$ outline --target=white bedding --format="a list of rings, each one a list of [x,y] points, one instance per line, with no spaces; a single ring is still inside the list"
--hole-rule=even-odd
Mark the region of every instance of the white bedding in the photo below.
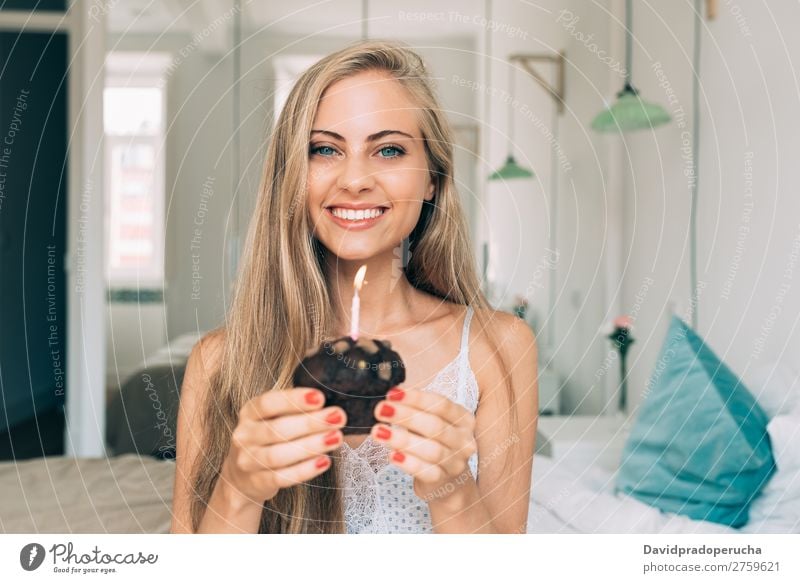
[[[627,496],[614,494],[615,473],[626,435],[622,430],[613,433],[600,454],[593,457],[582,455],[579,449],[562,451],[555,459],[537,454],[534,459],[527,533],[747,533],[751,534],[782,533],[800,533],[800,367],[793,363],[769,362],[752,371],[748,379],[748,386],[770,417],[768,432],[777,470],[751,505],[748,523],[739,530],[706,521],[693,520],[684,516],[667,513]],[[577,424],[580,433],[588,434],[594,423]],[[552,432],[564,431],[563,426],[556,424],[551,427]]]
[[[789,485],[776,474],[776,479],[768,484],[763,493],[751,506],[750,521],[742,529],[735,529],[711,522],[694,520],[684,516],[664,512],[630,497],[613,493],[614,473],[598,467],[579,467],[568,462],[556,462],[551,458],[539,455],[534,459],[527,533],[662,533],[669,534],[692,533],[800,533],[800,480],[793,479]],[[797,500],[797,512],[776,511],[775,498],[777,494],[784,501]]]
[[[538,456],[534,460],[534,466],[531,489],[531,502],[528,519],[528,533],[736,533],[734,529],[711,523],[692,520],[686,517],[665,513],[630,497],[613,494],[613,473],[594,467],[579,469],[570,467],[568,463],[558,463],[548,457]]]

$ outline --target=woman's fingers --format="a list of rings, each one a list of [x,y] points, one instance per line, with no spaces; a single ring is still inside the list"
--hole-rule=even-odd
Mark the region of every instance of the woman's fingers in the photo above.
[[[390,426],[382,424],[376,424],[373,428],[371,434],[376,441],[384,443],[392,449],[401,451],[405,454],[411,454],[426,462],[440,465],[450,473],[458,473],[462,463],[458,451],[450,449],[438,441],[422,437],[413,433],[398,425]],[[467,442],[462,448],[463,456],[468,458],[474,451],[473,440]]]
[[[254,420],[263,420],[285,415],[309,412],[320,409],[324,406],[324,394],[316,388],[294,387],[294,388],[269,390],[247,401],[240,411],[239,419]]]
[[[391,463],[400,467],[415,479],[427,484],[436,484],[444,480],[448,474],[445,471],[441,466],[428,462],[421,458],[409,452],[395,450],[390,453],[389,458]]]
[[[374,411],[376,419],[382,422],[375,425],[371,432],[373,438],[388,445],[392,450],[389,456],[391,462],[415,478],[415,489],[420,484],[437,484],[457,476],[465,475],[464,467],[468,459],[478,450],[474,435],[475,417],[463,407],[443,396],[422,391],[393,389],[387,393],[387,399],[378,403]]]
[[[472,437],[472,430],[465,427],[452,425],[442,418],[432,413],[409,406],[402,403],[382,401],[375,407],[375,418],[383,422],[401,426],[417,434],[440,442],[446,446],[458,450],[464,442]]]
[[[249,496],[263,496],[269,500],[282,488],[307,481],[327,470],[331,463],[328,453],[343,440],[340,429],[346,422],[346,414],[341,407],[324,407],[324,394],[316,389],[302,387],[287,389],[271,390],[252,398],[240,409],[238,423],[232,433],[229,454],[220,473]]]
[[[388,391],[386,398],[391,404],[402,404],[412,408],[421,410],[439,417],[449,424],[474,429],[474,416],[465,408],[449,398],[437,393],[413,389],[403,389],[399,387],[394,387]]]
[[[267,445],[295,440],[304,436],[333,429],[339,429],[345,425],[347,418],[346,413],[341,407],[331,406],[320,410],[268,419],[241,423],[234,432],[234,439],[239,439],[240,441]]]
[[[276,487],[281,488],[287,488],[300,483],[308,481],[321,474],[329,468],[331,463],[330,456],[317,456],[300,462],[296,464],[273,471],[273,480]]]
[[[310,458],[317,458],[338,447],[342,443],[343,433],[338,429],[334,428],[324,432],[320,432],[290,441],[274,443],[254,450],[251,457],[244,464],[245,469],[256,471],[271,470],[275,472],[280,472],[287,468]]]

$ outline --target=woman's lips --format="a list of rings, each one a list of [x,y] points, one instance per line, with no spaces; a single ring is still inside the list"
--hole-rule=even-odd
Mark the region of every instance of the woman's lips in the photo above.
[[[349,220],[338,217],[332,213],[332,209],[330,207],[325,209],[325,213],[338,225],[348,230],[363,230],[371,228],[373,226],[385,216],[391,210],[388,208],[384,208],[383,213],[373,218],[367,218],[360,220]]]

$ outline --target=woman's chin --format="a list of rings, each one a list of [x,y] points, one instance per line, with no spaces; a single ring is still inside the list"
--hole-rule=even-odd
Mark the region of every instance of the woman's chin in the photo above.
[[[402,240],[398,240],[395,245],[387,245],[387,240],[375,240],[371,237],[366,237],[360,238],[355,237],[351,238],[338,238],[329,241],[319,240],[326,251],[333,259],[346,262],[365,262],[380,256],[392,257],[396,254],[399,259]]]
[[[330,251],[336,260],[344,262],[365,262],[385,253],[385,249],[376,246],[354,247],[348,246]]]
[[[339,262],[365,262],[373,258],[378,254],[374,251],[365,251],[363,252],[353,252],[333,253],[335,260]]]

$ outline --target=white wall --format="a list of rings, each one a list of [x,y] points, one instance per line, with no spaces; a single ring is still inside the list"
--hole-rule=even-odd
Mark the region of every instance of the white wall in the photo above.
[[[508,309],[516,294],[526,295],[539,313],[541,322],[555,322],[554,346],[550,350],[544,328],[539,335],[544,351],[553,352],[566,386],[563,397],[564,410],[591,414],[602,411],[606,398],[606,376],[596,374],[608,349],[608,340],[596,333],[607,318],[604,238],[609,216],[620,213],[618,206],[610,213],[605,181],[609,157],[587,126],[602,105],[602,98],[610,93],[612,76],[591,52],[577,42],[558,21],[561,4],[552,0],[534,5],[521,2],[494,2],[491,72],[488,85],[484,74],[485,38],[483,2],[459,7],[457,12],[425,12],[431,21],[413,26],[398,22],[389,35],[376,33],[378,37],[406,40],[424,56],[437,82],[437,90],[454,123],[483,125],[482,160],[460,151],[456,179],[471,223],[477,262],[482,265],[481,243],[484,237],[491,239],[495,304]],[[278,52],[325,55],[352,41],[354,37],[299,37],[274,33],[253,35],[246,29],[242,53],[241,110],[241,155],[240,230],[244,233],[254,205],[269,125],[274,87],[269,57]],[[567,50],[567,110],[561,117],[561,144],[571,170],[561,171],[556,315],[548,315],[551,270],[546,264],[554,256],[549,247],[551,207],[551,145],[544,132],[551,128],[554,103],[542,87],[521,70],[516,73],[516,153],[518,161],[536,170],[536,180],[486,184],[485,177],[504,162],[507,152],[507,56],[512,53],[551,52]],[[603,5],[587,4],[582,9],[583,26],[596,31],[600,45],[610,44],[608,17]],[[422,29],[450,26],[458,20],[465,37],[425,38]],[[541,64],[542,74],[555,81],[555,67]],[[489,97],[489,117],[484,119],[484,101],[495,88],[495,97]],[[380,18],[398,19],[398,11],[390,11]],[[374,26],[388,27],[388,20],[378,20]]]
[[[520,2],[495,3],[495,20],[522,27],[524,35],[494,34],[494,65],[491,72],[491,84],[506,92],[509,68],[501,61],[512,53],[553,53],[563,49],[566,57],[566,110],[560,117],[558,142],[546,134],[555,131],[552,115],[554,104],[547,92],[522,70],[517,71],[515,96],[520,102],[513,115],[517,160],[537,173],[534,180],[489,183],[488,202],[496,275],[502,291],[496,292],[499,306],[508,307],[517,294],[526,296],[540,316],[538,333],[542,366],[552,354],[555,370],[565,382],[560,404],[564,413],[597,414],[605,408],[607,375],[601,368],[610,343],[598,333],[609,316],[606,266],[608,250],[604,243],[610,224],[619,210],[608,191],[610,149],[588,128],[592,118],[603,107],[603,98],[617,91],[621,82],[577,36],[593,34],[592,44],[612,54],[615,46],[609,32],[608,2],[582,3],[571,10],[578,20],[570,29],[563,3],[551,1],[532,4]],[[508,106],[505,100],[493,99],[490,114],[490,170],[500,167],[507,153]],[[550,250],[550,232],[554,211],[552,155],[559,156],[558,146],[567,157],[557,165],[558,193],[555,250]],[[555,67],[538,63],[537,70],[551,82],[555,82]],[[556,277],[555,309],[550,313],[550,277]]]
[[[631,406],[637,405],[655,363],[672,305],[684,314],[690,306],[688,244],[689,192],[682,150],[683,131],[691,129],[692,6],[689,2],[635,3],[634,82],[647,100],[659,102],[684,121],[639,134],[603,136],[590,130],[591,120],[622,86],[622,76],[596,54],[623,61],[623,1],[582,2],[568,9],[579,19],[571,24],[560,2],[545,0],[538,2],[494,2],[493,58],[488,86],[500,94],[489,99],[489,116],[485,120],[484,27],[480,24],[483,2],[466,4],[444,24],[433,21],[419,26],[398,22],[392,30],[414,32],[409,41],[430,61],[441,95],[455,122],[465,122],[472,116],[485,127],[480,159],[458,178],[475,237],[478,263],[483,236],[492,241],[496,301],[507,308],[516,294],[526,295],[540,314],[539,346],[564,378],[563,411],[592,414],[605,410],[617,381],[616,362],[608,366],[609,342],[601,332],[602,323],[622,312],[636,315],[635,344],[631,354]],[[800,230],[800,197],[798,84],[789,58],[800,53],[800,42],[788,27],[800,17],[800,8],[783,3],[759,7],[722,1],[718,20],[707,23],[701,71],[703,87],[699,225],[700,333],[741,374],[781,352],[796,355],[800,346],[795,317],[798,312],[796,239]],[[233,206],[230,139],[233,134],[231,90],[233,75],[231,57],[205,50],[191,50],[170,78],[168,180],[167,336],[213,327],[222,321],[227,280],[225,237],[233,231],[244,233],[253,208],[272,111],[270,55],[281,50],[298,54],[326,54],[358,37],[354,34],[303,39],[270,30],[246,39],[242,53],[239,205]],[[482,178],[502,164],[507,154],[507,62],[509,53],[553,52],[563,48],[567,56],[567,109],[560,119],[560,143],[570,167],[560,171],[556,311],[548,315],[550,269],[546,268],[552,212],[551,144],[541,128],[551,129],[552,101],[534,81],[518,70],[514,120],[517,161],[535,170],[538,178],[520,183],[491,184],[485,193]],[[204,202],[209,206],[201,232],[200,297],[192,298],[192,225]],[[192,38],[175,34],[159,38],[125,37],[123,45],[180,51]],[[425,39],[423,27],[463,28],[463,37]],[[400,13],[378,5],[376,28]],[[483,89],[458,87],[455,78],[476,81]],[[213,196],[204,201],[202,188],[211,177]],[[752,165],[752,200],[743,173]],[[555,346],[548,346],[548,323],[554,323]],[[542,64],[538,68],[552,81],[555,72]],[[662,78],[652,66],[660,61]]]
[[[245,31],[241,54],[240,149],[238,194],[234,197],[233,149],[234,139],[233,84],[234,74],[232,53],[220,53],[193,46],[186,34],[166,34],[160,37],[129,35],[110,39],[117,50],[170,50],[176,58],[167,83],[166,220],[165,310],[146,310],[127,332],[133,337],[145,336],[149,341],[128,343],[137,351],[121,355],[117,338],[117,357],[129,365],[145,357],[141,346],[152,346],[154,339],[207,330],[223,323],[232,274],[230,267],[231,238],[239,235],[242,243],[253,212],[268,135],[272,122],[273,71],[270,57],[283,51],[290,54],[327,54],[357,39],[352,37],[337,38],[315,37],[299,42],[297,37]],[[436,50],[434,40],[417,38],[411,41],[428,60],[434,76],[440,79],[439,93],[455,124],[475,123],[475,95],[457,91],[445,75],[475,76],[477,66],[471,39],[453,37]],[[459,154],[457,177],[463,202],[470,218],[474,213],[476,185],[474,157],[462,150]],[[114,311],[118,321],[125,317]]]
[[[166,294],[168,337],[173,338],[184,333],[208,330],[223,323],[226,304],[229,300],[230,265],[229,255],[236,234],[232,158],[233,136],[233,74],[231,55],[195,51],[180,62],[168,83],[167,182],[167,229]]]
[[[797,328],[800,300],[798,291],[800,240],[800,167],[797,162],[800,151],[800,89],[793,61],[800,55],[800,42],[793,28],[800,19],[800,6],[796,3],[753,3],[721,2],[719,18],[708,23],[703,38],[698,232],[699,332],[734,371],[747,378],[752,369],[780,356],[796,360],[800,350],[800,334]],[[641,306],[636,323],[638,343],[631,352],[635,360],[631,381],[633,406],[640,402],[665,333],[672,301],[683,315],[690,309],[689,256],[689,190],[682,157],[682,130],[676,118],[669,126],[625,138],[628,154],[625,198],[626,260],[624,279],[624,306],[630,311],[637,304],[636,295],[646,277],[655,279]],[[634,80],[646,99],[664,104],[671,112],[681,106],[686,114],[686,129],[691,131],[692,6],[686,2],[637,4],[634,29],[637,37]],[[658,61],[678,101],[670,106],[666,86],[651,65]]]
[[[121,385],[148,356],[152,354],[167,342],[163,303],[114,302],[108,304],[106,314],[106,387],[112,389]]]
[[[614,243],[620,209],[620,197],[617,191],[616,150],[590,128],[591,121],[604,106],[603,99],[615,94],[622,85],[622,76],[611,66],[603,62],[595,51],[604,51],[618,61],[620,40],[616,36],[609,17],[612,2],[583,2],[569,11],[580,20],[573,21],[562,3],[554,3],[554,26],[567,37],[565,44],[568,62],[566,85],[568,110],[563,117],[562,140],[572,170],[560,173],[558,234],[560,257],[557,270],[558,286],[555,335],[559,343],[555,357],[559,371],[567,377],[562,399],[562,413],[598,414],[609,406],[608,386],[618,378],[614,367],[608,368],[609,341],[602,332],[604,323],[614,316],[614,305],[619,294]]]
[[[232,101],[233,72],[230,54],[196,42],[186,33],[168,32],[158,36],[126,34],[109,36],[108,50],[164,51],[172,54],[173,60],[167,74],[167,91],[165,191],[165,284],[163,304],[147,304],[132,308],[125,304],[110,304],[107,320],[107,340],[108,384],[114,386],[118,376],[120,381],[149,354],[167,340],[185,333],[208,330],[222,322],[229,275],[226,261],[228,250],[226,238],[235,232],[231,220],[233,187],[231,183]]]

